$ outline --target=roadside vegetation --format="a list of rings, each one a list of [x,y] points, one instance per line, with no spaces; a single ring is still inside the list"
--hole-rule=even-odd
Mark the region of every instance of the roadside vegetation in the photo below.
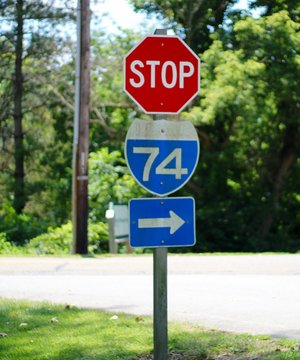
[[[192,122],[197,130],[201,145],[200,159],[193,177],[175,196],[193,196],[196,202],[197,240],[192,252],[246,252],[275,251],[295,252],[299,250],[300,218],[300,183],[299,138],[300,96],[299,92],[300,66],[299,55],[300,15],[299,0],[250,0],[248,10],[238,9],[238,0],[193,1],[171,0],[129,0],[135,11],[147,13],[160,19],[162,25],[182,37],[201,59],[201,92],[180,115],[180,119]],[[0,7],[0,253],[23,252],[42,254],[64,253],[69,250],[71,211],[73,123],[74,116],[76,8],[67,0],[62,0],[50,6],[43,0],[4,0]],[[105,212],[110,202],[126,204],[130,198],[147,196],[130,175],[124,159],[124,141],[128,128],[136,118],[149,120],[153,117],[143,113],[123,92],[123,58],[145,35],[153,33],[154,29],[143,25],[135,30],[119,29],[109,34],[102,25],[103,18],[99,11],[94,11],[91,33],[91,80],[89,170],[89,252],[93,254],[107,252],[107,232]]]
[[[70,360],[79,359],[124,360],[151,359],[151,353],[153,348],[152,337],[152,320],[147,317],[108,313],[97,310],[83,310],[70,305],[61,306],[48,303],[40,303],[0,299],[0,360],[30,360],[34,359],[45,360]],[[169,345],[170,359],[203,360],[213,359],[226,360],[255,360],[300,360],[300,343],[295,341],[277,340],[262,336],[239,335],[201,328],[196,326],[175,323],[171,323],[169,329]]]

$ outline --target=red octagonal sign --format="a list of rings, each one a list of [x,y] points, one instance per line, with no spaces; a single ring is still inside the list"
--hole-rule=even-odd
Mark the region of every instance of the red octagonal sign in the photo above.
[[[178,113],[198,94],[200,87],[200,61],[198,57],[178,36],[172,36],[152,35],[146,37],[126,55],[124,62],[124,90],[141,108],[145,112],[150,114],[165,113],[173,114]]]

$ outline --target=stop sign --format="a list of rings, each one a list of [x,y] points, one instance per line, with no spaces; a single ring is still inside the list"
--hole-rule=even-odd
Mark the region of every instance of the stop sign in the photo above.
[[[124,60],[124,90],[140,107],[146,113],[152,114],[163,113],[178,113],[198,94],[200,87],[200,59],[179,37],[175,36],[152,35],[146,37],[127,54]]]

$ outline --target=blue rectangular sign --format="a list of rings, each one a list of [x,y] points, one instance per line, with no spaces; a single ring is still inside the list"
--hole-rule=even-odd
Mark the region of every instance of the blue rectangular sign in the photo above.
[[[195,243],[195,203],[192,197],[176,197],[172,198],[151,198],[133,199],[129,201],[130,241],[131,247],[172,247],[193,246]]]

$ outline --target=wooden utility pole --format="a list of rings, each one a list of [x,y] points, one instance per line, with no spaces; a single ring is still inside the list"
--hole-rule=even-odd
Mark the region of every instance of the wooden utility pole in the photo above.
[[[88,250],[88,164],[89,142],[89,115],[90,81],[90,0],[78,0],[77,19],[77,47],[76,70],[76,86],[75,105],[74,128],[73,155],[73,193],[72,206],[73,228],[73,246],[72,253],[87,254]]]

